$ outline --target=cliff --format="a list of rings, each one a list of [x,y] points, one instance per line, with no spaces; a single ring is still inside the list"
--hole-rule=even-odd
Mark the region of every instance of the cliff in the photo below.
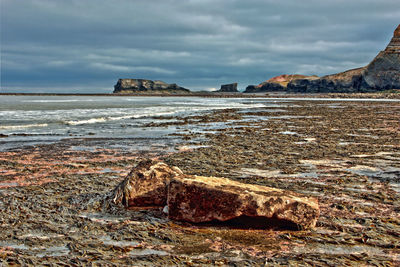
[[[261,83],[258,85],[250,85],[246,88],[245,93],[258,93],[262,92],[279,91],[286,91],[287,87],[288,84],[292,81],[299,79],[304,79],[315,78],[318,76],[308,76],[295,74],[291,75],[284,74],[272,78],[266,81]]]
[[[114,87],[114,93],[153,93],[157,92],[172,93],[190,93],[190,90],[179,86],[176,84],[169,84],[162,81],[155,81],[143,79],[119,79],[117,83]]]
[[[312,93],[317,92],[362,92],[379,91],[391,89],[400,89],[400,25],[398,25],[391,40],[385,50],[381,51],[367,66],[331,75],[327,75],[317,79],[299,79],[291,81],[287,86],[287,90],[291,92],[308,92]]]
[[[366,92],[379,91],[391,89],[400,89],[400,26],[399,24],[394,32],[393,37],[385,49],[378,54],[367,66],[349,70],[339,73],[328,75],[322,77],[298,75],[281,75],[270,79],[256,86],[251,84],[246,88],[245,93],[251,93],[275,91],[301,92],[304,93],[321,93],[336,92],[340,93],[357,92]]]

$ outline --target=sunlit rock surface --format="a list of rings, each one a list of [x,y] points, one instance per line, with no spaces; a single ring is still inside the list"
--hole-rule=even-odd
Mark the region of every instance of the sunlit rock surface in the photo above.
[[[167,185],[172,178],[182,174],[181,170],[176,167],[170,167],[164,163],[148,160],[139,163],[115,189],[112,197],[114,204],[121,204],[127,207],[140,206],[165,206],[167,201]]]
[[[272,78],[259,84],[260,85],[249,85],[246,89],[244,93],[258,93],[263,92],[282,91],[286,91],[287,87],[288,84],[293,81],[300,79],[316,79],[319,77],[317,76],[308,76],[295,74],[287,75],[289,74],[284,74]]]

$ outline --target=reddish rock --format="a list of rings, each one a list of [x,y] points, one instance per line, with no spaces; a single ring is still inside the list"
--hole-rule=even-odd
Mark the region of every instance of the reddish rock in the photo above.
[[[395,29],[394,33],[394,37],[400,37],[400,23],[396,29]]]
[[[142,207],[155,206],[162,207],[168,204],[168,214],[170,219],[199,223],[218,221],[223,222],[235,220],[243,227],[252,227],[256,223],[258,228],[267,228],[272,226],[298,228],[305,229],[315,226],[319,213],[319,207],[317,199],[303,196],[293,192],[263,186],[240,183],[224,178],[184,175],[178,167],[170,167],[164,163],[149,160],[140,162],[118,186],[113,191],[112,200],[117,204],[121,204],[127,207]]]
[[[135,167],[131,171],[123,181],[114,189],[112,197],[114,204],[121,204],[127,207],[160,206],[165,206],[167,202],[167,186],[171,178],[182,175],[182,171],[176,167],[169,167],[166,163],[154,161],[146,160],[141,162]]]
[[[316,76],[309,76],[296,74],[292,74],[288,75],[289,74],[285,74],[277,76],[276,76],[258,85],[258,87],[262,87],[264,85],[268,83],[277,83],[285,87],[286,87],[288,83],[294,80],[300,79],[304,79],[310,77],[318,77]]]
[[[272,78],[259,84],[255,86],[251,85],[246,88],[245,93],[255,93],[266,92],[281,91],[285,91],[287,90],[287,86],[290,82],[302,79],[316,79],[319,77],[317,76],[308,76],[296,74],[291,75],[285,74],[284,74]]]
[[[257,222],[266,228],[270,226],[282,225],[306,229],[315,226],[317,220],[319,215],[319,204],[316,198],[303,196],[294,192],[262,186],[241,183],[224,178],[193,176],[182,176],[177,179],[172,179],[168,188],[168,210],[170,219],[197,223],[217,221],[227,221],[235,219],[239,221]]]

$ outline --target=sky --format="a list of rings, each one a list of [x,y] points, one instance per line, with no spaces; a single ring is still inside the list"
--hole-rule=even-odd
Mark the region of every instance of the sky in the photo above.
[[[239,82],[238,88],[243,90],[247,85],[260,83],[272,77],[282,74],[326,75],[366,65],[388,44],[396,27],[400,22],[400,0],[245,0],[47,0],[0,0],[1,56],[1,92],[99,93],[111,93],[118,78],[141,78],[174,83],[194,91],[219,89],[221,84]]]

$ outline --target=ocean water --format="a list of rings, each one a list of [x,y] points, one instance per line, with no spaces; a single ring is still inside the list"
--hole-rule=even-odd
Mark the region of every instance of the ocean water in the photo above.
[[[293,99],[251,98],[212,98],[190,97],[143,97],[121,96],[16,96],[0,95],[0,151],[23,147],[60,141],[77,143],[76,149],[91,149],[95,146],[101,145],[103,147],[112,146],[127,149],[138,149],[142,146],[148,148],[149,143],[159,143],[164,144],[169,142],[168,147],[172,146],[181,140],[172,133],[182,133],[185,129],[194,132],[200,132],[206,129],[224,127],[224,123],[215,123],[211,125],[192,125],[161,127],[143,127],[150,123],[167,122],[166,116],[174,121],[176,116],[186,116],[203,114],[217,110],[233,108],[243,110],[257,108],[266,108],[273,107],[283,110],[294,101],[305,100],[318,102],[328,100],[341,102],[350,101],[366,101],[366,99],[335,99],[297,98]],[[367,101],[397,102],[400,100],[376,99]]]
[[[176,130],[172,127],[142,127],[151,122],[166,122],[165,118],[161,120],[156,117],[163,116],[184,116],[209,112],[214,110],[231,108],[242,109],[271,106],[276,105],[276,101],[269,101],[257,99],[249,99],[182,97],[145,97],[111,96],[0,96],[0,147],[0,151],[31,145],[54,142],[65,139],[81,139],[88,138],[95,139],[108,138],[125,140],[157,138],[167,138],[170,133]]]

